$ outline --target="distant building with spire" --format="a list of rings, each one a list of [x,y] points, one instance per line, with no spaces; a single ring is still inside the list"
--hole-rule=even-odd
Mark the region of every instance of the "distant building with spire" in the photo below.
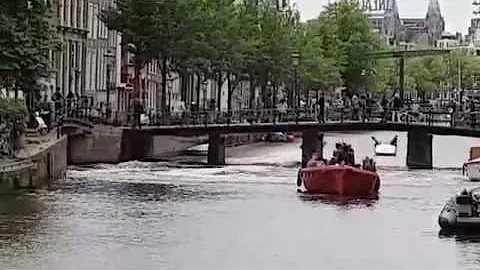
[[[437,40],[441,39],[445,29],[445,22],[443,18],[438,0],[431,0],[429,1],[425,18],[400,18],[399,9],[396,0],[356,0],[365,13],[372,24],[372,27],[387,39],[390,44],[421,44],[435,46]]]
[[[468,28],[468,32],[466,36],[466,41],[471,44],[475,46],[479,46],[480,44],[480,17],[479,19],[480,11],[480,1],[473,1],[472,5],[473,5],[474,10],[473,12],[474,18],[472,18],[470,22],[470,26]]]

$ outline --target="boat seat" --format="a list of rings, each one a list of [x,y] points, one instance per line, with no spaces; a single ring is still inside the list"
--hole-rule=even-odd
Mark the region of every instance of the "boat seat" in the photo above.
[[[471,195],[469,194],[467,195],[460,195],[456,197],[456,201],[458,214],[461,217],[469,217],[473,216],[473,207],[474,201]]]
[[[459,214],[460,217],[471,217],[473,215],[472,206],[471,204],[467,205],[468,204],[457,204],[457,210]]]
[[[471,195],[458,195],[456,199],[456,203],[459,205],[472,205],[473,201],[473,199]]]

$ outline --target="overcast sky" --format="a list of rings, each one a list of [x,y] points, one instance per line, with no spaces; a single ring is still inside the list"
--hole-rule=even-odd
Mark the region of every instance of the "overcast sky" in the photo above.
[[[467,33],[467,29],[470,24],[470,20],[473,16],[472,11],[473,11],[472,0],[440,0],[441,10],[446,22],[446,30],[450,32],[461,32],[465,34]],[[428,0],[397,0],[401,17],[421,18],[425,17],[428,3]],[[292,0],[292,2],[296,2],[299,10],[302,14],[302,19],[306,20],[314,18],[319,14],[324,4],[328,3],[328,0]]]

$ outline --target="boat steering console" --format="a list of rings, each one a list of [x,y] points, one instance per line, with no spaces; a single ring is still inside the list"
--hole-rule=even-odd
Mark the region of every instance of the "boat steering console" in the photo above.
[[[480,194],[476,193],[477,189],[479,188],[468,191],[465,188],[456,198],[456,205],[457,203],[459,210],[459,214],[458,212],[459,217],[479,217],[480,201]]]

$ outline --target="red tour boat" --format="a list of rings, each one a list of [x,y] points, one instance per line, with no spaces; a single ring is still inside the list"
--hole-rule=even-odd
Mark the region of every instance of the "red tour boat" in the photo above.
[[[380,187],[380,178],[376,172],[375,163],[372,159],[366,157],[363,161],[362,165],[355,165],[353,161],[353,152],[350,147],[350,154],[342,155],[343,149],[336,153],[334,152],[334,157],[328,162],[319,158],[314,154],[312,158],[308,163],[306,168],[300,168],[298,186],[302,186],[305,192],[313,194],[326,194],[346,196],[363,196],[376,195]],[[337,152],[339,149],[337,146]]]

